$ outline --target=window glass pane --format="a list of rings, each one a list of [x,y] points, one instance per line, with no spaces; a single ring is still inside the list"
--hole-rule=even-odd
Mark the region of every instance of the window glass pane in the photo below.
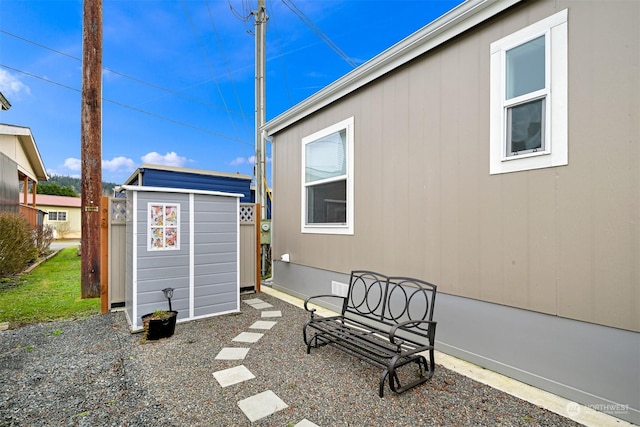
[[[540,150],[544,150],[544,124],[543,120],[545,112],[545,99],[541,98],[533,101],[511,107],[507,109],[507,130],[508,140],[507,155],[509,156],[518,152]]]
[[[545,36],[541,36],[535,39],[507,51],[506,56],[506,99],[510,99],[519,96],[545,88]]]
[[[346,209],[347,205],[346,190],[347,184],[346,179],[329,183],[316,185],[307,187],[307,224],[346,223]]]
[[[308,183],[329,178],[346,175],[346,130],[339,131],[305,145],[305,182]]]
[[[57,212],[55,211],[50,211],[49,214],[49,220],[52,221],[57,221]]]
[[[58,220],[61,221],[66,221],[66,212],[59,212],[58,215]]]

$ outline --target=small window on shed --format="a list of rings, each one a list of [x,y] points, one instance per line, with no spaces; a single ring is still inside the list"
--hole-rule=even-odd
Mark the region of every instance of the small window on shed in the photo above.
[[[152,251],[163,250],[180,250],[180,235],[179,231],[180,213],[180,204],[153,203],[148,203],[148,250]]]

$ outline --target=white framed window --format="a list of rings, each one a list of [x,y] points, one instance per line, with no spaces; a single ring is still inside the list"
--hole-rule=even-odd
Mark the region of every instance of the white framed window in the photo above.
[[[169,250],[180,250],[180,204],[156,203],[150,202],[148,205],[148,251]]]
[[[52,222],[66,222],[67,220],[67,212],[65,211],[49,211],[48,214],[48,220]]]
[[[568,68],[567,21],[568,13],[566,9],[501,39],[491,44],[491,58],[490,141],[490,174],[496,174],[567,165],[568,161],[568,117],[567,104]]]
[[[306,233],[343,234],[353,234],[354,203],[353,184],[354,119],[351,117],[306,137],[302,138],[302,181],[301,232]]]

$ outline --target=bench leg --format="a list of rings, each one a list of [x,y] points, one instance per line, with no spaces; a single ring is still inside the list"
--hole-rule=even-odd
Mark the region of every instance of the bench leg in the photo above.
[[[420,355],[407,361],[402,362],[396,366],[398,358],[394,357],[389,364],[389,368],[384,371],[388,371],[389,379],[389,385],[392,391],[397,393],[401,393],[407,390],[423,383],[430,379],[433,375],[433,370],[435,365],[433,357],[431,357],[431,367],[430,369],[425,356]],[[403,386],[400,383],[396,370],[397,369],[410,363],[418,364],[419,376],[416,380],[410,382]]]
[[[380,377],[379,388],[379,397],[382,398],[384,393],[384,383],[389,373],[388,369],[384,369]]]
[[[308,322],[304,324],[303,329],[303,340],[306,345],[308,345],[310,341],[308,339],[307,334],[307,330]]]

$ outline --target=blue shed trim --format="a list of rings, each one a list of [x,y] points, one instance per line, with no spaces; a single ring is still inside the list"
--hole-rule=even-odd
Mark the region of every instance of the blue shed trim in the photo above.
[[[245,203],[253,203],[253,196],[251,190],[251,177],[243,175],[233,176],[218,174],[214,172],[183,169],[177,169],[175,170],[162,167],[150,167],[143,164],[131,177],[124,185],[138,185],[146,187],[157,187],[212,191],[242,194],[240,202]]]

